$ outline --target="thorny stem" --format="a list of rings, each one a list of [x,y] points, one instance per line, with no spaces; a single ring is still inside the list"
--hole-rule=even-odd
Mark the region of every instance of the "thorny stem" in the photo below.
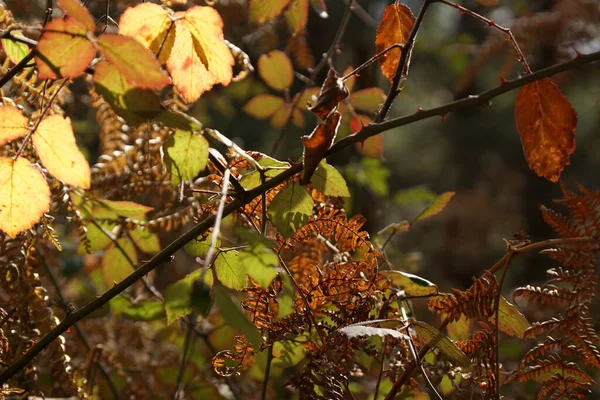
[[[180,249],[186,244],[213,226],[216,216],[211,215],[182,234],[163,249],[120,282],[108,290],[103,294],[68,316],[0,374],[0,385],[4,384],[16,373],[27,365],[47,346],[75,323],[86,317],[115,297],[160,265],[171,260],[176,251]],[[446,104],[438,107],[379,123],[371,124],[363,128],[358,132],[339,141],[327,152],[326,157],[338,152],[358,142],[392,128],[402,126],[417,121],[426,119],[471,106],[482,104],[499,95],[529,83],[600,59],[600,50],[533,73],[506,83],[480,94]],[[293,165],[285,171],[256,188],[245,192],[244,199],[236,198],[223,208],[223,217],[231,214],[266,191],[271,189],[302,171],[302,164],[298,163]],[[568,239],[557,239],[553,244],[569,243]],[[583,241],[581,237],[569,240],[570,242]],[[401,385],[394,390],[396,394]],[[448,322],[440,328],[444,329]],[[586,237],[587,241],[593,240]],[[388,400],[394,398],[388,396]]]

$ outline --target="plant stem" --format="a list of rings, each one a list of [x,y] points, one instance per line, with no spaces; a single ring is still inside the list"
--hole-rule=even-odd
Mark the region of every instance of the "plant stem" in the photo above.
[[[273,357],[273,345],[270,345],[268,348],[266,365],[264,377],[262,387],[261,396],[261,400],[266,400],[267,398],[267,394],[268,384],[270,373],[271,365]]]

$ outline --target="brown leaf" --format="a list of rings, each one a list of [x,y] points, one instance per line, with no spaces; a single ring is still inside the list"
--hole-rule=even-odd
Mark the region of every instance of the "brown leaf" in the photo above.
[[[381,22],[378,28],[375,42],[376,50],[379,53],[395,44],[404,44],[408,38],[414,24],[415,18],[412,12],[407,6],[400,4],[393,4],[386,7],[383,14]],[[395,48],[382,55],[379,59],[380,66],[383,73],[391,82],[396,72],[401,56],[401,49]]]
[[[308,107],[308,110],[314,113],[322,119],[326,120],[331,111],[335,109],[337,105],[349,95],[349,91],[344,82],[337,74],[335,70],[330,69],[328,73],[327,77],[322,86],[316,101],[314,105],[307,103]]]
[[[335,111],[326,119],[324,123],[317,126],[310,136],[304,136],[301,138],[304,146],[304,174],[302,180],[302,185],[309,183],[312,176],[321,161],[325,156],[327,152],[334,142],[340,122],[341,114]]]
[[[530,168],[539,175],[553,182],[557,182],[565,165],[569,165],[569,155],[575,151],[575,138],[574,134],[577,123],[577,114],[570,104],[557,87],[549,78],[546,78],[523,86],[518,93],[515,106],[516,125],[521,139],[524,153]]]

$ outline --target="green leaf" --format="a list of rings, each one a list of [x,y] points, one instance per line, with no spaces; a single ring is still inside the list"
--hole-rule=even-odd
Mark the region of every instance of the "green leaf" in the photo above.
[[[192,289],[190,303],[191,307],[201,314],[202,316],[207,317],[209,313],[212,306],[212,301],[210,289],[205,283],[199,280],[195,280],[192,286]]]
[[[330,196],[351,197],[346,182],[341,173],[332,166],[328,164],[323,159],[311,178],[311,184],[318,190],[324,194]]]
[[[180,280],[171,285],[165,290],[164,297],[164,306],[166,313],[168,325],[178,319],[191,313],[192,309],[192,295],[194,282],[201,278],[204,270],[201,268],[190,273]],[[211,270],[206,270],[203,281],[209,288],[213,283],[213,276]]]
[[[165,317],[165,313],[164,306],[162,301],[147,301],[142,303],[133,305],[123,310],[122,311],[122,315],[128,319],[139,321],[151,321],[160,319]]]
[[[286,104],[283,98],[269,94],[260,94],[249,101],[243,108],[246,113],[257,119],[265,119],[270,117],[280,108]]]
[[[3,38],[1,41],[2,48],[12,63],[16,64],[22,60],[29,52],[29,46],[21,42],[17,42],[12,40]],[[12,33],[18,36],[22,36],[22,31],[18,30],[13,30]]]
[[[89,244],[89,252],[92,253],[105,248],[112,242],[111,238],[115,233],[115,225],[107,222],[88,222],[86,225],[86,232],[85,236]],[[83,241],[81,241],[77,249],[77,254],[81,255],[86,254],[88,250]]]
[[[257,64],[259,74],[266,84],[275,90],[282,91],[288,88],[292,85],[294,78],[294,73],[292,63],[288,56],[283,52],[279,50],[274,50],[268,53],[262,54],[259,58]]]
[[[410,188],[398,191],[394,196],[394,201],[396,204],[405,206],[408,205],[418,205],[422,206],[431,202],[437,197],[436,193],[423,186],[416,186]]]
[[[448,337],[443,334],[436,328],[430,325],[420,321],[411,320],[410,323],[412,328],[416,331],[418,336],[430,346],[438,349],[453,361],[464,366],[469,366],[471,365],[468,358]]]
[[[134,202],[126,201],[118,201],[106,200],[102,199],[104,200],[100,200],[101,205],[105,208],[113,212],[118,216],[128,218],[141,218],[147,213],[154,208],[146,206]]]
[[[211,245],[212,237],[212,233],[204,239],[200,236],[193,240],[187,243],[184,248],[186,252],[190,255],[194,257],[199,257],[203,258],[207,255]],[[217,249],[221,244],[221,240],[217,238],[216,245]]]
[[[243,334],[247,339],[250,345],[258,351],[261,347],[263,339],[261,335],[254,325],[250,322],[242,310],[232,299],[230,295],[224,287],[217,284],[214,288],[215,301],[226,323],[236,330]]]
[[[114,244],[109,245],[105,253],[101,263],[105,282],[108,288],[113,287],[115,282],[118,283],[121,281],[134,271],[134,267],[138,262],[136,249],[131,241],[125,238],[121,238],[116,241],[121,246],[121,250]]]
[[[265,180],[277,176],[290,167],[289,163],[277,160],[273,158],[263,154],[261,159],[257,163],[264,168]],[[243,176],[240,182],[243,187],[247,190],[250,190],[254,188],[259,186],[261,183],[260,173],[257,171],[251,171],[251,172]]]
[[[412,224],[414,224],[419,221],[429,218],[436,215],[442,211],[453,197],[455,194],[455,192],[445,192],[436,197],[413,221]]]
[[[246,249],[240,253],[241,261],[250,277],[259,283],[264,289],[268,288],[272,281],[277,275],[276,269],[279,264],[279,257],[271,250],[262,245],[258,244]]]
[[[161,248],[159,239],[157,234],[148,229],[142,227],[138,227],[128,232],[132,240],[139,249],[142,252],[146,254],[154,254],[159,252]]]
[[[219,281],[225,286],[237,290],[241,290],[245,288],[247,283],[246,268],[242,263],[238,251],[228,251],[226,252],[220,252],[214,262],[214,270]]]
[[[423,296],[438,294],[438,287],[433,283],[419,276],[399,271],[380,271],[380,275],[390,280],[393,285],[402,288],[408,296]]]
[[[289,184],[277,194],[271,203],[268,210],[269,217],[272,223],[281,234],[286,238],[291,237],[298,229],[307,224],[312,214],[313,204],[312,198],[307,190],[297,182],[294,182]]]
[[[176,130],[175,133],[168,138],[165,144],[165,164],[171,173],[173,186],[176,186],[183,181],[187,181],[192,179],[201,171],[205,168],[208,160],[208,150],[209,146],[207,140],[202,136],[188,131]]]
[[[531,325],[521,312],[512,304],[505,299],[502,295],[500,299],[498,321],[498,329],[507,334],[514,337],[523,338],[526,330],[531,327]]]
[[[359,110],[371,113],[374,113],[378,111],[385,100],[386,96],[382,89],[374,87],[370,88],[359,90],[350,94],[349,101],[353,107]]]

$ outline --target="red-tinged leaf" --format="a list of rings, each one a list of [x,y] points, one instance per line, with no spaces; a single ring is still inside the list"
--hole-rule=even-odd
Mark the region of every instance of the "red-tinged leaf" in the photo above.
[[[515,114],[517,129],[519,133],[524,153],[529,166],[536,174],[554,182],[558,181],[565,165],[569,165],[569,157],[575,150],[575,131],[577,123],[577,114],[568,101],[553,82],[548,77],[526,85],[521,88],[518,93],[515,106]]]
[[[316,101],[315,105],[309,105],[308,109],[324,120],[326,120],[327,116],[336,108],[338,104],[348,96],[349,92],[344,82],[333,69],[330,69],[328,73],[327,77],[322,86]]]
[[[154,53],[162,64],[165,64],[171,52],[175,37],[175,30],[172,26],[173,22],[166,10],[157,4],[149,3],[143,3],[136,6],[126,9],[122,15],[119,22],[119,33],[128,36],[133,37]]]
[[[324,0],[310,0],[312,6],[314,10],[318,13],[321,18],[328,18],[328,15],[326,5]]]
[[[308,184],[311,178],[322,159],[324,158],[327,152],[332,145],[335,139],[337,131],[339,127],[341,116],[338,112],[334,111],[327,119],[324,123],[317,126],[310,136],[303,136],[301,139],[304,146],[304,171],[302,179],[302,184]]]
[[[374,87],[370,88],[359,90],[350,94],[349,101],[353,107],[361,111],[370,113],[374,113],[378,111],[385,100],[385,94],[382,89]]]
[[[259,119],[265,119],[270,117],[280,108],[284,106],[285,102],[283,98],[269,94],[261,94],[251,99],[243,108],[244,111],[253,117]]]
[[[290,2],[290,0],[249,0],[248,8],[249,18],[250,23],[256,23],[261,24],[266,22],[272,19],[281,14],[283,10]]]
[[[267,85],[276,90],[282,91],[288,88],[292,85],[294,78],[294,73],[292,63],[287,55],[283,52],[279,50],[275,50],[266,54],[262,54],[259,58],[257,65],[258,67],[258,73]]]
[[[94,19],[88,10],[77,0],[57,0],[57,4],[60,9],[64,11],[66,15],[73,18],[85,27],[87,31],[92,32],[94,31],[95,27]]]
[[[116,113],[131,123],[137,124],[152,118],[156,116],[161,110],[160,100],[157,94],[150,90],[137,87],[128,82],[125,78],[115,66],[107,61],[102,61],[96,65],[93,79],[96,89],[111,106]]]
[[[455,192],[445,192],[436,197],[413,221],[410,225],[414,225],[417,222],[431,217],[440,213],[448,204],[455,194]]]
[[[395,44],[404,44],[408,38],[414,24],[415,18],[413,14],[409,8],[402,4],[393,4],[386,7],[383,14],[382,19],[377,31],[375,46],[378,53],[386,49]],[[382,55],[379,59],[380,67],[385,77],[392,81],[396,73],[401,55],[401,49],[395,48]]]
[[[35,58],[39,79],[52,79],[61,77],[73,79],[81,75],[92,61],[96,53],[94,46],[85,36],[87,32],[86,27],[71,17],[67,17],[62,19],[55,19],[46,25],[45,29],[37,45],[36,49],[39,54]]]
[[[22,115],[21,111],[17,108],[12,106],[2,106],[0,109],[0,146],[1,146],[15,139],[25,136],[28,131],[27,127],[28,119]]]
[[[292,0],[290,5],[285,12],[285,16],[289,27],[292,33],[296,34],[300,32],[305,28],[308,18],[308,6],[309,8],[308,0]]]
[[[169,78],[161,69],[157,59],[140,42],[130,37],[118,34],[104,34],[97,39],[97,44],[101,52],[109,62],[114,65],[130,84],[141,88],[150,89],[159,89],[169,84]]]

